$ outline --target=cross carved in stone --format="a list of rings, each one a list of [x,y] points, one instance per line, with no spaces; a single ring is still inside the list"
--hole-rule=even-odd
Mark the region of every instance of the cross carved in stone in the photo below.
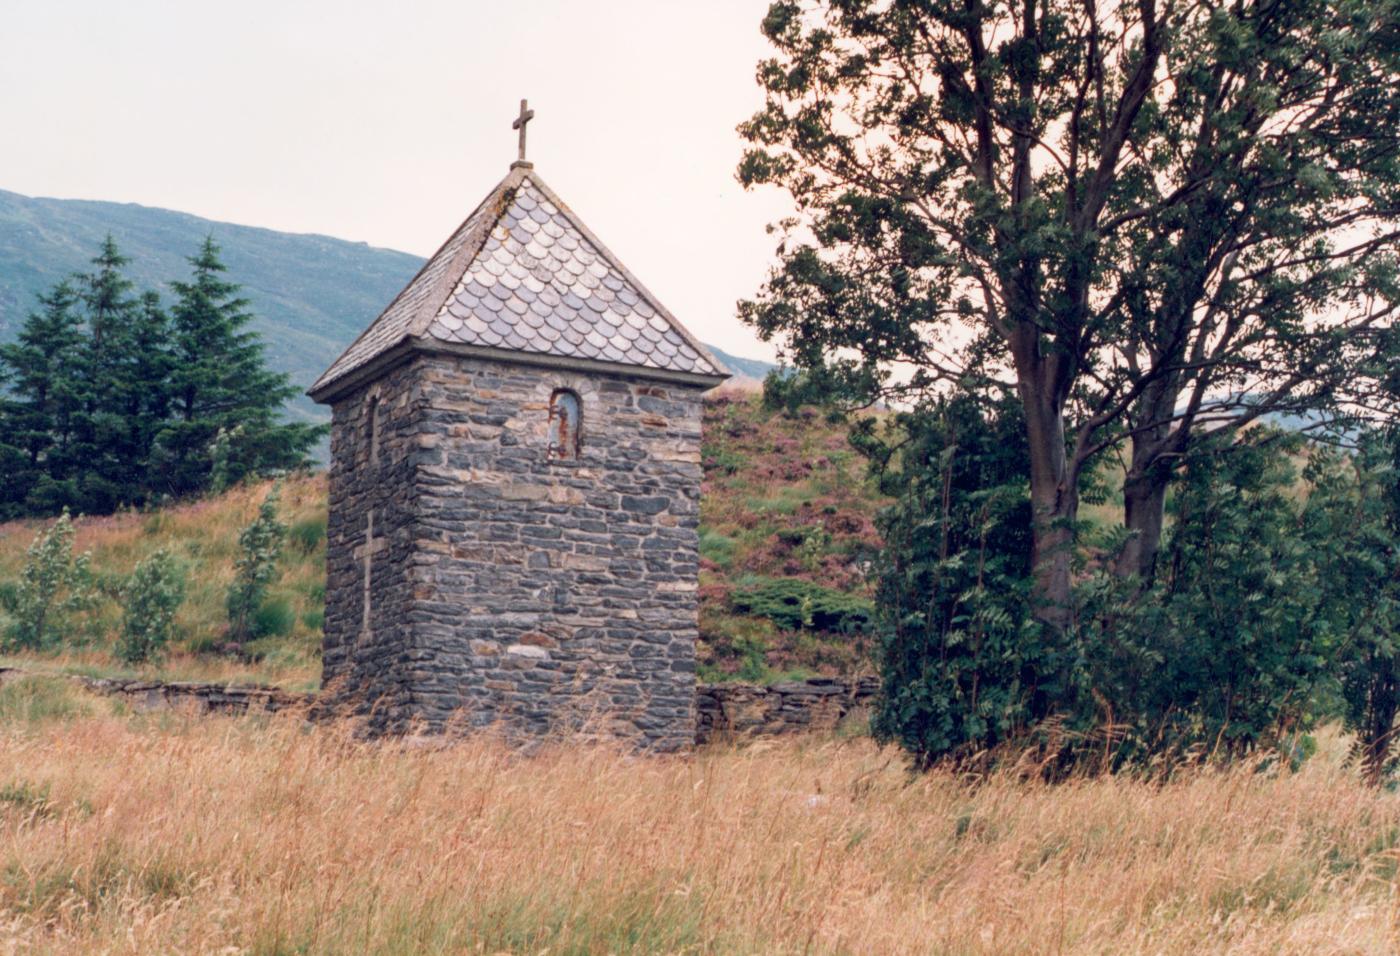
[[[534,117],[535,112],[527,108],[527,100],[523,98],[520,102],[520,115],[513,121],[512,128],[519,131],[518,150],[518,162],[526,162],[526,124]]]
[[[384,538],[374,538],[374,512],[372,508],[368,511],[364,543],[354,549],[354,557],[361,559],[363,564],[362,632],[367,634],[370,629],[372,561],[374,554],[387,549],[388,545]]]

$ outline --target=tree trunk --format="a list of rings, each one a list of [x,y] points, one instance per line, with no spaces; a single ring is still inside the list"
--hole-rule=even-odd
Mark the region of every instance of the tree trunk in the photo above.
[[[1384,780],[1394,738],[1396,716],[1400,708],[1400,675],[1396,672],[1394,659],[1387,660],[1384,666],[1378,666],[1374,657],[1370,663],[1373,676],[1369,693],[1369,703],[1358,738],[1363,778],[1369,786],[1379,786]]]
[[[1058,403],[1047,397],[1036,382],[1024,380],[1020,388],[1025,412],[1030,460],[1031,499],[1033,512],[1032,593],[1035,616],[1062,635],[1072,624],[1071,577],[1074,522],[1077,518],[1077,484],[1067,462],[1063,412]]]
[[[1124,524],[1130,535],[1116,561],[1115,570],[1120,577],[1136,576],[1143,587],[1150,585],[1154,579],[1164,526],[1166,496],[1170,480],[1170,471],[1159,463],[1149,461],[1141,468],[1135,461],[1125,477],[1123,489],[1124,505]],[[1133,456],[1137,457],[1136,442]]]
[[[1172,437],[1172,421],[1181,391],[1173,379],[1165,378],[1148,385],[1136,405],[1129,422],[1137,428],[1130,439],[1131,459],[1123,483],[1124,524],[1129,536],[1122,552],[1115,561],[1114,572],[1121,578],[1136,576],[1141,587],[1149,586],[1154,579],[1164,526],[1166,497],[1172,474],[1169,456],[1180,436]]]

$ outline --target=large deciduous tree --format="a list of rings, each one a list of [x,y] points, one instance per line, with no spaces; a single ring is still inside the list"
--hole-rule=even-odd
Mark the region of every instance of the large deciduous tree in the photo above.
[[[743,314],[765,337],[778,339],[808,379],[853,402],[911,401],[948,387],[1010,391],[1024,410],[1033,519],[1032,569],[1038,619],[1059,631],[1071,624],[1071,546],[1082,481],[1097,455],[1117,449],[1126,455],[1125,522],[1132,533],[1118,571],[1150,577],[1161,532],[1164,495],[1173,469],[1201,435],[1277,412],[1350,416],[1372,410],[1379,342],[1395,307],[1396,222],[1400,201],[1400,4],[1393,0],[1242,0],[1235,2],[1048,0],[778,0],[762,23],[776,54],[757,69],[767,103],[740,131],[751,143],[738,172],[745,186],[776,185],[791,195],[796,213],[778,226],[780,263]]]

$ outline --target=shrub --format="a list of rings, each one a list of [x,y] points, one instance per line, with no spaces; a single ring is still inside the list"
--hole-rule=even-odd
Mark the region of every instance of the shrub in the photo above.
[[[1337,633],[1337,669],[1345,727],[1357,735],[1357,754],[1366,781],[1378,785],[1394,768],[1393,748],[1396,719],[1400,711],[1400,519],[1400,432],[1363,435],[1353,456],[1317,455],[1307,474],[1314,487],[1305,511],[1306,533],[1325,572],[1323,592],[1331,608],[1331,621]]]
[[[140,663],[158,658],[172,638],[175,613],[183,599],[185,586],[184,575],[168,551],[160,549],[139,563],[121,593],[123,613],[122,632],[117,648],[117,657],[128,663]]]
[[[1156,581],[1147,591],[1117,595],[1094,609],[1084,641],[1096,693],[1123,736],[1117,758],[1142,759],[1161,754],[1204,753],[1220,756],[1238,755],[1263,747],[1290,747],[1288,739],[1314,720],[1322,684],[1328,679],[1336,637],[1335,614],[1328,590],[1341,586],[1334,561],[1323,558],[1324,541],[1313,536],[1323,528],[1293,496],[1297,473],[1288,454],[1302,449],[1301,440],[1260,428],[1238,438],[1223,436],[1191,458],[1175,482],[1169,510],[1174,520],[1164,540]],[[1331,473],[1309,468],[1312,477],[1330,483]],[[1318,512],[1329,491],[1311,502]],[[1348,602],[1358,597],[1344,588]]]
[[[288,538],[292,546],[300,553],[304,555],[312,555],[325,539],[327,527],[327,520],[325,516],[317,516],[302,520],[291,526],[288,532]]]
[[[252,627],[252,636],[257,638],[286,636],[291,633],[295,626],[297,617],[290,601],[285,597],[277,596],[264,601],[255,614]]]
[[[254,635],[255,616],[263,603],[267,589],[275,577],[285,531],[277,516],[280,487],[274,484],[260,506],[258,515],[239,535],[239,555],[235,563],[235,578],[229,589],[226,604],[228,613],[230,638],[240,645]]]
[[[735,612],[766,618],[785,630],[808,630],[852,634],[864,633],[870,628],[874,610],[871,602],[858,596],[826,588],[806,580],[793,578],[777,578],[734,589],[730,598],[731,606]]]
[[[939,400],[893,418],[887,434],[877,436],[870,426],[854,435],[856,447],[872,461],[882,492],[894,499],[877,520],[887,546],[876,563],[882,690],[870,725],[878,741],[899,743],[922,768],[946,758],[962,760],[986,753],[1052,713],[1076,693],[1063,676],[1070,671],[1062,647],[1033,622],[1029,602],[1030,513],[1022,423],[1014,405],[985,406],[966,398]]]
[[[74,530],[66,509],[53,524],[37,535],[29,547],[19,583],[9,598],[7,607],[12,619],[4,634],[4,645],[7,650],[37,650],[50,647],[60,639],[73,614],[89,607],[92,601],[89,555],[85,553],[76,557],[72,553]]]

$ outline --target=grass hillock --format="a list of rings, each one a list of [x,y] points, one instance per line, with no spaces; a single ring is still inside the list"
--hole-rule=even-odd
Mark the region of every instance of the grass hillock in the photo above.
[[[290,532],[278,566],[278,576],[258,614],[262,636],[248,643],[244,657],[222,652],[227,627],[226,596],[232,578],[239,531],[253,519],[271,483],[257,483],[201,500],[149,511],[75,520],[74,553],[89,552],[96,604],[73,615],[66,637],[52,653],[0,660],[33,668],[113,676],[150,675],[172,680],[254,681],[297,689],[313,689],[319,684],[321,627],[324,604],[324,540],[326,495],[324,475],[291,477],[282,482],[280,513]],[[177,638],[158,665],[135,670],[116,663],[115,647],[121,628],[120,588],[138,563],[162,548],[171,554],[186,580],[185,596],[176,614],[173,629]],[[0,524],[0,583],[19,578],[28,546],[46,522],[19,521]]]
[[[756,394],[728,393],[706,402],[701,528],[700,677],[705,680],[769,680],[868,670],[870,602],[864,569],[881,545],[872,520],[881,503],[866,479],[863,463],[848,447],[844,431],[810,412],[790,417],[764,409]],[[256,483],[216,496],[148,511],[75,519],[74,553],[90,552],[96,604],[74,613],[59,645],[48,653],[23,657],[24,666],[109,675],[146,675],[189,680],[251,680],[296,689],[313,689],[319,683],[319,653],[324,611],[326,491],[324,475],[290,477],[283,482],[278,514],[287,531],[274,582],[251,621],[255,637],[241,656],[226,653],[227,599],[241,529],[254,519],[271,483]],[[168,551],[187,582],[172,630],[176,637],[159,662],[137,669],[118,664],[116,649],[122,626],[120,590],[138,563],[160,550]],[[27,547],[48,522],[19,521],[0,524],[0,588],[13,588],[21,573]]]
[[[882,545],[873,520],[883,503],[867,474],[865,462],[850,448],[845,427],[829,423],[813,408],[789,415],[765,408],[758,394],[722,392],[709,398],[705,407],[703,459],[705,474],[701,511],[701,677],[712,681],[740,677],[749,681],[869,670],[871,646],[862,623],[870,613],[868,568]]]

